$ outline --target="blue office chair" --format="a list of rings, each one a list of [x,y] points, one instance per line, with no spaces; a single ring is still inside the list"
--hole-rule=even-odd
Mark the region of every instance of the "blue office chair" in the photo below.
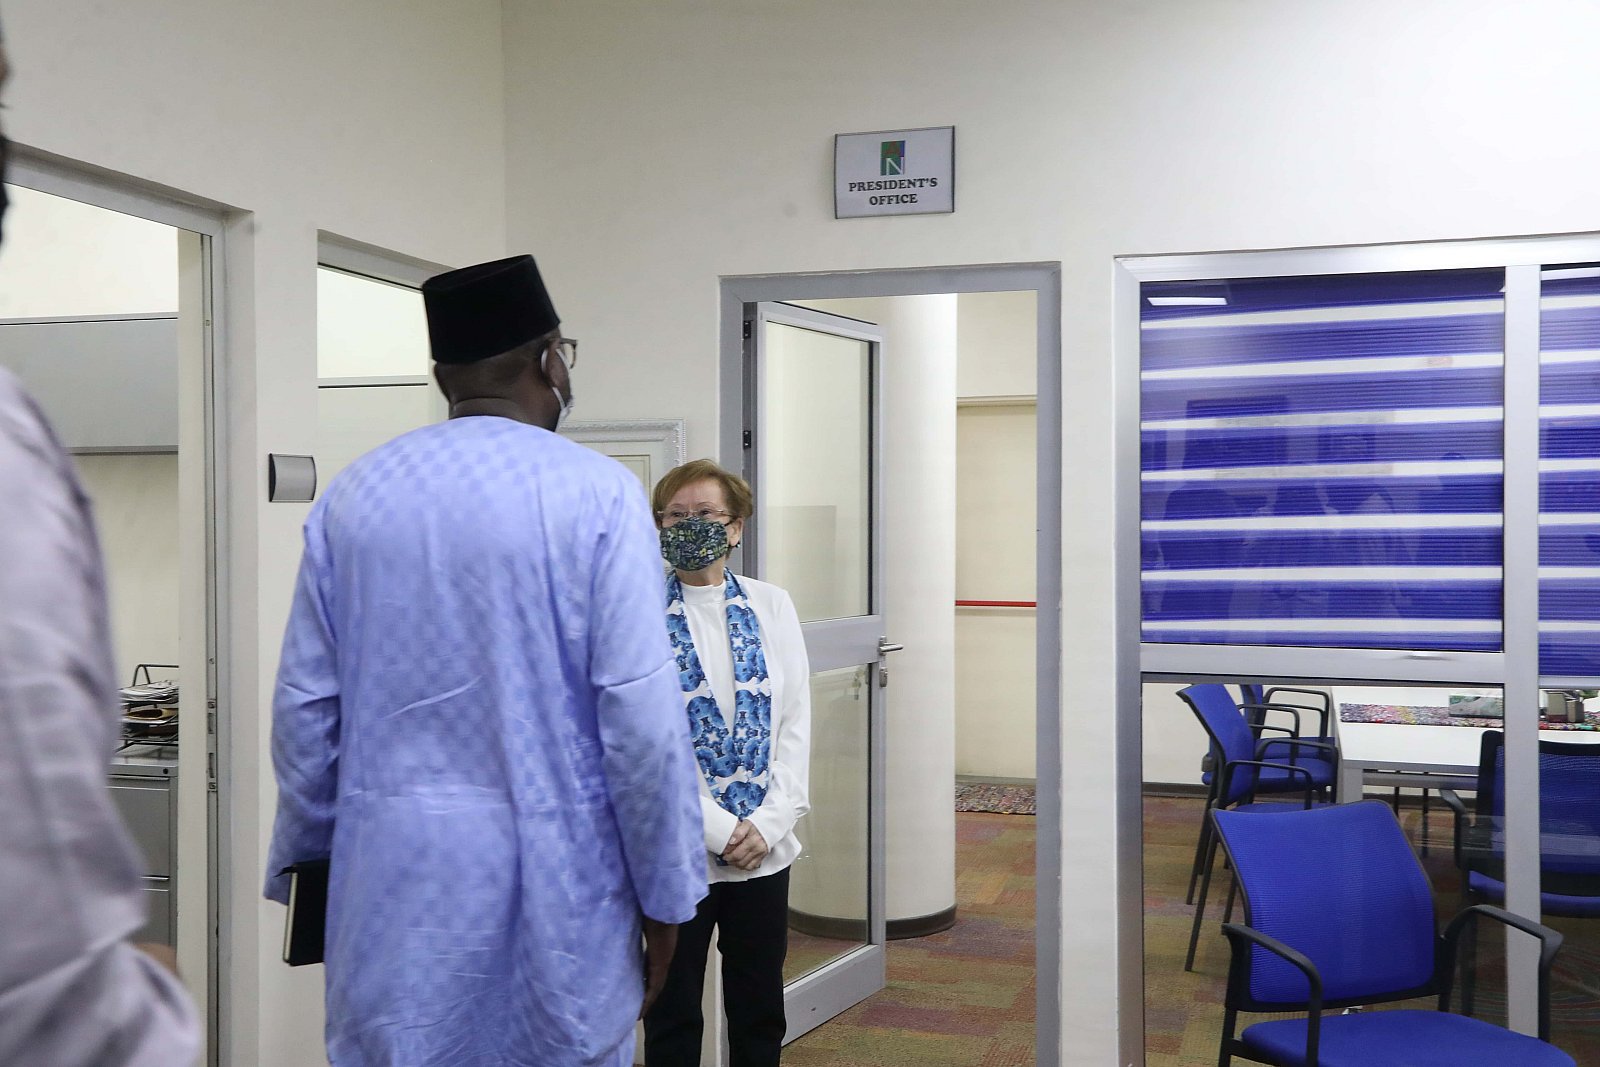
[[[1223,810],[1212,812],[1214,826],[1242,887],[1245,922],[1223,927],[1232,949],[1218,1067],[1229,1067],[1234,1057],[1265,1064],[1331,1067],[1371,1067],[1376,1064],[1465,1067],[1576,1067],[1574,1059],[1549,1043],[1549,970],[1563,939],[1556,931],[1486,904],[1459,913],[1439,934],[1430,884],[1397,819],[1382,802],[1368,801],[1261,817]],[[1464,928],[1478,918],[1492,918],[1540,939],[1538,1039],[1449,1011],[1458,942]],[[1339,1009],[1426,997],[1438,997],[1438,1010],[1389,1010],[1326,1015]],[[1305,1012],[1307,1017],[1258,1022],[1236,1035],[1239,1013]]]
[[[1305,766],[1318,790],[1329,791],[1337,785],[1337,743],[1329,736],[1301,737],[1300,710],[1319,710],[1306,705],[1270,704],[1260,699],[1236,705],[1221,684],[1207,683],[1186,689],[1200,694],[1204,710],[1186,697],[1211,739],[1202,780],[1209,790],[1202,816],[1185,901],[1192,905],[1205,863],[1210,827],[1208,812],[1216,804],[1219,769],[1229,759],[1251,758],[1244,753],[1261,750],[1262,733],[1283,734],[1287,740],[1302,740],[1316,744],[1278,745],[1270,750],[1274,761]],[[1301,774],[1272,771],[1264,775],[1236,781],[1236,791],[1269,794],[1301,791]],[[1294,728],[1266,722],[1268,711],[1286,711],[1296,719]],[[1261,697],[1260,685],[1240,684],[1240,691],[1248,699]],[[1224,718],[1224,708],[1230,704],[1235,712],[1233,718],[1243,721],[1244,731],[1231,719]],[[1276,688],[1270,692],[1309,693],[1326,698],[1314,691]],[[1328,716],[1324,712],[1320,729],[1326,734]],[[1215,716],[1210,725],[1207,720],[1208,715]]]
[[[1600,745],[1543,740],[1539,741],[1539,794],[1542,883],[1559,891],[1541,893],[1542,913],[1568,917],[1600,916]],[[1454,791],[1441,789],[1441,796],[1456,818],[1455,856],[1466,904],[1504,901],[1505,883],[1483,864],[1474,861],[1468,844],[1475,831],[1493,834],[1504,815],[1504,732],[1490,729],[1481,738],[1478,794],[1472,814]],[[1586,841],[1596,843],[1591,854],[1558,847]]]
[[[1541,913],[1553,917],[1600,917],[1600,745],[1539,740],[1539,797],[1541,848]],[[1476,802],[1472,814],[1454,790],[1441,790],[1441,797],[1455,814],[1455,863],[1461,873],[1463,905],[1504,901],[1503,857],[1498,843],[1505,809],[1504,731],[1490,730],[1482,735]],[[1466,979],[1462,988],[1464,1009],[1472,1011],[1474,986]],[[1475,956],[1475,940],[1469,937],[1466,946],[1467,959]]]
[[[1223,684],[1207,683],[1188,686],[1177,694],[1189,705],[1210,739],[1212,757],[1211,786],[1204,811],[1195,864],[1200,881],[1184,970],[1192,970],[1215,860],[1216,845],[1209,816],[1212,809],[1229,809],[1260,814],[1281,812],[1294,806],[1285,802],[1258,802],[1258,795],[1303,794],[1302,806],[1311,806],[1320,796],[1324,801],[1338,778],[1338,749],[1329,742],[1291,737],[1259,738],[1259,728],[1248,723]],[[1231,919],[1235,890],[1231,886],[1224,916]]]

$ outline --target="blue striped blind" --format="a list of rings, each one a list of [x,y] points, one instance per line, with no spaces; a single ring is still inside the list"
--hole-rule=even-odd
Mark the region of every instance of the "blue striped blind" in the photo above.
[[[1541,294],[1540,599],[1541,675],[1571,679],[1600,679],[1600,277],[1583,277],[1600,271],[1569,265],[1546,268]]]
[[[1142,639],[1151,642],[1489,651],[1501,648],[1503,272],[1497,269],[1143,284],[1141,294]],[[1566,447],[1588,448],[1588,427]],[[1599,462],[1593,492],[1600,497]]]

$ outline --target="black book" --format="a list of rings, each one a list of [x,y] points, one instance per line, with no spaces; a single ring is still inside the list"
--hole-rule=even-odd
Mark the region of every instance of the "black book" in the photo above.
[[[283,954],[284,961],[292,967],[323,962],[329,870],[329,859],[299,862],[283,870],[291,877]]]

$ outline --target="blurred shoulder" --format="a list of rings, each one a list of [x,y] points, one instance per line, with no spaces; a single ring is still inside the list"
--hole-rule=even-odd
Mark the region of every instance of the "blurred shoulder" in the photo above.
[[[0,366],[0,433],[15,444],[30,447],[52,440],[53,436],[43,415],[36,403],[13,374]]]
[[[16,377],[0,366],[0,458],[5,462],[0,467],[0,476],[8,475],[23,480],[36,476],[40,469],[49,469],[62,476],[63,480],[74,481],[71,475],[72,466],[42,410]]]

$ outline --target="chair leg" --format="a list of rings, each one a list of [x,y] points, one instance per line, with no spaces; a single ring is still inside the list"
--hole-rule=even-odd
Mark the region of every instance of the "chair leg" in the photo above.
[[[1394,813],[1398,820],[1400,813],[1400,800],[1401,790],[1397,785],[1394,789],[1391,802]]]
[[[1223,1030],[1219,1053],[1218,1067],[1231,1067],[1233,1060],[1232,1049],[1236,1024],[1236,1010],[1229,1004],[1225,1008]]]
[[[1235,901],[1238,889],[1238,880],[1236,875],[1230,877],[1229,891],[1226,902],[1223,922],[1227,923],[1232,921]]]
[[[1421,790],[1422,795],[1421,802],[1422,821],[1421,832],[1421,853],[1425,858],[1428,854],[1429,844],[1429,830],[1430,792],[1425,784]]]
[[[1462,942],[1458,951],[1458,965],[1461,969],[1460,984],[1462,1015],[1473,1016],[1475,1008],[1475,989],[1476,985],[1478,921],[1468,921],[1467,929],[1462,932]],[[1474,903],[1469,895],[1464,894],[1467,907]]]
[[[1193,905],[1196,888],[1200,877],[1202,865],[1212,830],[1209,814],[1211,809],[1211,800],[1208,796],[1206,805],[1202,813],[1202,823],[1197,840],[1190,878],[1187,889],[1185,903]]]
[[[1195,957],[1213,870],[1216,847],[1216,841],[1214,836],[1209,842],[1205,859],[1198,900],[1195,909],[1184,969],[1188,972],[1193,970]]]

